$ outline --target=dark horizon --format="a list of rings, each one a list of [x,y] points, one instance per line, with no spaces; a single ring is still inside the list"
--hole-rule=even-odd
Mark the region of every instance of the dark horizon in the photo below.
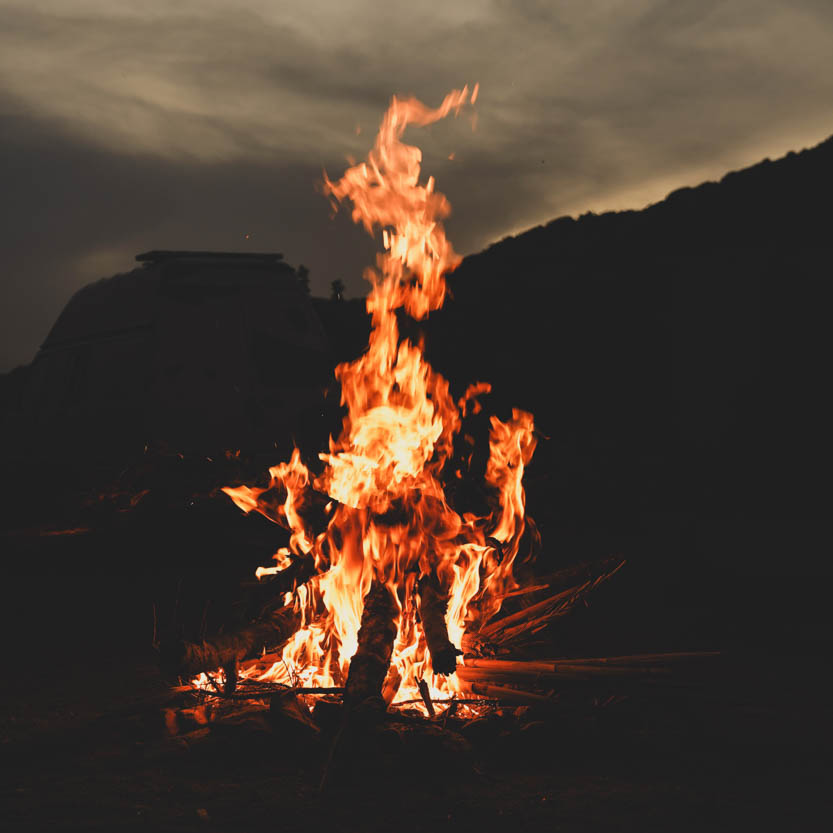
[[[763,163],[778,161],[819,147],[833,140],[833,134],[808,147],[787,150],[782,156],[774,158],[767,156],[740,169],[727,171],[716,178],[694,183],[684,183],[672,189],[660,199],[637,208],[627,207],[596,210],[589,209],[581,213],[561,215],[536,225],[509,233],[486,243],[481,250],[464,253],[465,258],[484,253],[503,242],[564,220],[580,220],[586,217],[638,213],[661,206],[676,194],[714,184],[721,181],[727,176],[756,168]],[[110,273],[96,275],[87,282],[75,288],[67,298],[65,304],[80,289],[93,283],[137,268],[143,256],[140,252],[130,256],[126,255],[124,264]],[[63,306],[60,306],[55,318],[47,327],[39,339],[30,357],[12,363],[0,361],[0,375],[30,364],[49,334]],[[312,297],[322,299],[331,296],[331,281],[327,284],[320,276],[310,275],[310,286]],[[356,245],[357,250],[364,249],[369,258],[364,265],[369,265],[372,261],[376,240],[366,238],[364,246]],[[233,250],[236,254],[255,257],[259,254],[258,250],[240,246]],[[293,262],[287,260],[282,250],[268,253],[277,254],[294,269],[307,264],[303,261]],[[197,247],[192,251],[202,251],[213,254],[222,253],[219,249],[201,249]],[[363,298],[365,293],[344,296],[348,298]],[[176,250],[157,247],[148,252]],[[357,272],[362,269],[357,265]]]

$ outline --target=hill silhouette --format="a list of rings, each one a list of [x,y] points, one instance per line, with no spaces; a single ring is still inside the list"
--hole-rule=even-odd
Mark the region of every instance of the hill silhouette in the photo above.
[[[831,261],[829,182],[833,181],[833,137],[811,149],[728,174],[719,181],[673,191],[665,200],[641,210],[564,217],[501,241],[466,259],[449,280],[452,298],[425,322],[402,321],[403,332],[426,338],[428,360],[448,378],[459,395],[471,381],[490,381],[494,390],[485,410],[505,417],[515,405],[534,412],[542,438],[527,479],[531,514],[541,522],[549,553],[596,556],[638,543],[648,569],[666,571],[669,582],[728,566],[739,572],[829,573],[830,526],[828,369]],[[332,364],[357,356],[365,346],[368,324],[361,301],[312,301],[328,338]],[[0,404],[8,427],[28,394],[30,369],[21,368],[0,378]],[[331,396],[314,432],[317,438],[338,427],[337,396]],[[7,441],[19,447],[18,429],[6,431]],[[478,429],[484,439],[489,427],[484,415]]]
[[[620,536],[649,517],[671,519],[686,548],[697,548],[717,566],[741,540],[748,553],[738,569],[765,570],[830,570],[825,548],[833,542],[828,518],[831,414],[827,402],[833,250],[829,185],[833,180],[832,137],[816,147],[725,175],[721,181],[677,190],[644,210],[564,217],[502,241],[465,260],[449,282],[454,299],[425,325],[430,360],[458,384],[481,379],[494,383],[493,405],[506,412],[512,404],[530,409],[547,440],[539,448],[531,476],[546,479],[547,507],[536,507],[542,517],[553,513],[557,528],[614,526]]]

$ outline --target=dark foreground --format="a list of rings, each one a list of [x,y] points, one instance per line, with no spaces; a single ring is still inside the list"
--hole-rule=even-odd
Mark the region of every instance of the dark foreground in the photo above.
[[[0,719],[0,753],[4,776],[0,784],[3,830],[224,830],[274,829],[319,831],[434,830],[682,831],[687,830],[827,830],[833,808],[829,642],[819,620],[795,620],[814,590],[808,584],[804,601],[779,587],[780,608],[768,611],[789,626],[775,642],[752,622],[721,645],[725,657],[696,687],[658,696],[636,696],[602,707],[589,701],[555,708],[551,714],[499,717],[462,743],[414,740],[399,747],[346,748],[324,793],[317,792],[327,743],[316,748],[275,731],[265,719],[219,724],[195,740],[169,738],[160,706],[170,691],[157,673],[150,645],[147,575],[128,567],[139,555],[128,545],[94,570],[71,567],[75,544],[33,544],[12,536],[22,570],[7,574],[2,623],[7,649]],[[761,605],[746,610],[740,597],[741,617],[761,616]],[[674,649],[658,626],[657,649]]]

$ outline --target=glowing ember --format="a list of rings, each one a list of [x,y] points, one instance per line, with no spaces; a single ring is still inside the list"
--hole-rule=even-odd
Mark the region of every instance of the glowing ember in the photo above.
[[[441,477],[462,474],[445,470],[467,409],[480,410],[476,397],[490,390],[488,383],[473,384],[457,404],[451,397],[448,382],[428,366],[420,346],[400,338],[395,311],[400,308],[418,320],[442,305],[446,291],[445,275],[461,261],[444,234],[442,220],[451,212],[448,200],[435,189],[433,177],[420,184],[421,150],[400,141],[408,125],[426,126],[475,101],[478,86],[449,93],[439,107],[431,110],[415,99],[393,99],[366,162],[350,167],[336,183],[325,177],[325,190],[336,204],[350,200],[353,220],[372,234],[381,229],[383,250],[366,276],[372,286],[366,303],[373,325],[367,351],[356,361],[335,368],[347,412],[340,435],[321,456],[324,471],[313,477],[296,449],[290,460],[270,469],[270,490],[245,487],[223,489],[245,513],[254,509],[291,530],[290,544],[275,555],[276,566],[258,569],[258,577],[285,569],[297,555],[314,558],[317,577],[286,596],[301,614],[301,627],[283,649],[281,661],[264,670],[257,662],[241,669],[241,677],[308,686],[342,685],[355,652],[365,599],[372,582],[388,587],[396,604],[396,637],[386,687],[394,702],[419,698],[419,682],[428,682],[431,696],[446,699],[460,688],[455,674],[436,674],[426,638],[425,610],[429,604],[447,605],[445,620],[450,642],[459,648],[466,627],[477,627],[496,613],[504,596],[513,589],[512,567],[524,529],[523,473],[535,447],[532,415],[516,410],[508,423],[492,417],[487,482],[499,498],[489,516],[459,515],[446,501]],[[314,492],[329,494],[326,530],[316,533],[302,516]],[[276,489],[284,501],[279,506],[264,493]],[[205,687],[210,679],[203,674],[194,683]]]

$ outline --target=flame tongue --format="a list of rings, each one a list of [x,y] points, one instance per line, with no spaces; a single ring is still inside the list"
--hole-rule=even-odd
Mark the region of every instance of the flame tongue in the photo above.
[[[404,131],[411,124],[426,126],[443,118],[453,111],[457,114],[470,99],[468,87],[449,93],[438,108],[430,109],[415,99],[400,100],[394,97],[382,121],[375,145],[365,162],[349,168],[336,184],[325,177],[325,191],[339,201],[348,197],[353,203],[352,217],[372,234],[380,227],[385,251],[377,257],[378,271],[368,269],[366,275],[373,285],[366,304],[377,330],[383,320],[391,319],[393,310],[404,306],[410,316],[420,319],[441,306],[445,296],[445,273],[456,266],[459,259],[445,236],[441,220],[450,214],[450,205],[444,195],[435,191],[433,177],[424,185],[419,184],[422,156],[420,149],[400,142]],[[396,330],[384,330],[384,341],[377,337],[377,353],[371,336],[369,354],[387,364],[396,352]],[[478,94],[476,85],[471,97],[472,103]]]
[[[442,221],[451,212],[447,199],[435,190],[433,178],[420,185],[421,150],[400,141],[407,126],[432,124],[476,99],[477,86],[449,93],[439,107],[431,110],[415,99],[393,99],[367,161],[349,168],[337,183],[325,178],[325,189],[337,204],[348,198],[353,204],[352,217],[372,234],[380,227],[384,251],[377,256],[377,267],[365,273],[372,286],[366,303],[373,324],[366,354],[336,368],[347,412],[340,435],[320,457],[326,466],[312,485],[337,501],[325,531],[315,536],[301,517],[312,479],[297,450],[290,461],[270,469],[273,485],[280,485],[287,495],[282,507],[269,507],[261,490],[244,487],[225,490],[244,511],[258,510],[289,527],[291,551],[313,555],[322,572],[313,591],[301,587],[294,598],[305,614],[302,628],[284,650],[283,661],[261,677],[285,678],[288,670],[306,684],[332,685],[346,674],[356,648],[364,598],[374,579],[390,587],[399,607],[393,663],[401,682],[397,699],[416,697],[420,680],[432,678],[432,660],[413,604],[419,578],[429,578],[447,607],[446,620],[450,641],[458,647],[467,623],[486,620],[500,608],[500,595],[513,585],[511,569],[524,528],[523,473],[535,447],[532,417],[517,410],[506,424],[493,417],[486,480],[500,498],[491,517],[461,516],[448,505],[440,477],[471,399],[490,390],[487,384],[472,386],[460,403],[453,402],[448,383],[427,364],[420,347],[400,338],[395,310],[401,308],[418,320],[442,305],[446,291],[445,276],[461,260],[445,237]],[[433,676],[433,694],[455,689],[456,677]],[[278,569],[287,564],[288,551],[278,551]]]

